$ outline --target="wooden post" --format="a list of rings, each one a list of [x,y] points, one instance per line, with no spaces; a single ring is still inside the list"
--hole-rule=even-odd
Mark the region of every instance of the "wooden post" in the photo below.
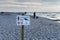
[[[22,25],[21,32],[21,40],[24,40],[24,25]],[[24,14],[21,15],[24,16]]]
[[[24,25],[22,25],[21,32],[21,40],[24,40]]]

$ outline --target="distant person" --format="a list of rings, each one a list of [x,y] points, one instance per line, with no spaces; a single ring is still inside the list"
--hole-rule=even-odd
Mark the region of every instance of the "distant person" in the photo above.
[[[36,17],[36,13],[34,11],[34,19]]]
[[[33,18],[38,18],[38,16],[36,16],[36,12],[34,12],[33,16],[35,17]]]

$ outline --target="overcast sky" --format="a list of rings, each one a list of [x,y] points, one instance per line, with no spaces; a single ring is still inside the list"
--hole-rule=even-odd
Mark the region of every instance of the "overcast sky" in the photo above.
[[[20,11],[23,11],[24,8],[24,11],[55,11],[56,12],[56,11],[59,11],[60,12],[60,0],[0,0],[0,8],[3,11],[4,8],[4,11],[9,10],[10,11],[11,9],[16,11],[16,9],[19,11],[18,9],[21,9]],[[26,4],[26,5],[21,5],[21,4]],[[14,5],[14,4],[18,4],[18,5]],[[17,2],[17,3],[14,3],[14,2]],[[6,2],[7,4],[5,4]],[[28,6],[27,4],[29,4]],[[8,9],[7,9],[8,6]],[[21,2],[23,2],[21,3]],[[14,4],[13,4],[14,3]],[[32,3],[32,4],[31,4]],[[29,9],[28,8],[29,8]]]
[[[42,3],[40,2],[45,3],[43,2],[48,3],[56,4],[60,3],[60,0],[0,0],[0,1],[4,1],[15,2],[37,2]]]

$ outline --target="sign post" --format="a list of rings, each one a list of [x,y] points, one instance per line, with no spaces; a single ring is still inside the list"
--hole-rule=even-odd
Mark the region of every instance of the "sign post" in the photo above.
[[[24,40],[24,25],[22,25],[21,32],[22,30],[21,35],[21,40]]]
[[[21,40],[24,40],[24,25],[30,25],[30,16],[25,16],[17,15],[17,25],[21,25],[22,26],[21,29]]]

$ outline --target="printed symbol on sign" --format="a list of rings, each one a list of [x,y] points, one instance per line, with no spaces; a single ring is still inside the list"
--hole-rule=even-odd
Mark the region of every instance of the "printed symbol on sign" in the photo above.
[[[27,20],[29,19],[25,18],[23,19]]]
[[[20,24],[20,22],[17,23]]]
[[[19,16],[18,19],[19,21]]]
[[[23,22],[20,23],[23,24]]]

